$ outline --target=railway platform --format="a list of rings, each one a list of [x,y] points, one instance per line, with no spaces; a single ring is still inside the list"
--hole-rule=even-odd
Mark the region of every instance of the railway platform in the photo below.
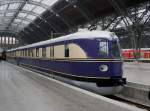
[[[124,69],[123,67],[124,71],[124,77],[126,77],[128,82],[135,83],[143,85],[148,86],[150,87],[150,63],[144,63],[130,62],[125,62],[124,65]]]
[[[0,62],[0,111],[139,111],[143,110],[134,106],[130,106],[130,105],[113,100],[107,98],[78,88],[58,81],[38,74],[34,72],[24,69],[8,63],[6,62]]]
[[[118,96],[127,100],[148,106],[150,106],[150,63],[146,63],[130,62],[125,62],[124,65],[124,69],[123,67],[124,73],[124,77],[127,78],[127,85],[122,89],[121,94],[118,95]]]

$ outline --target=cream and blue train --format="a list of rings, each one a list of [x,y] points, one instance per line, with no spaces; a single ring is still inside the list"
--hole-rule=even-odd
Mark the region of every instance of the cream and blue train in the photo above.
[[[91,31],[87,32],[80,32],[61,37],[29,45],[13,49],[7,51],[7,60],[10,61],[16,62],[17,64],[27,66],[31,68],[31,67],[36,69],[42,71],[55,74],[58,76],[60,76],[80,81],[93,82],[97,83],[98,86],[116,86],[125,84],[125,78],[122,78],[123,71],[122,67],[122,63],[123,63],[120,51],[120,47],[118,37],[113,33],[105,31],[95,31],[89,32]]]

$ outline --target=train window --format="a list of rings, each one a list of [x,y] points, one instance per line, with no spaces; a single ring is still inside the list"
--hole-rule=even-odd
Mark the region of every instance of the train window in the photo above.
[[[36,57],[39,57],[39,48],[36,48]]]
[[[65,45],[65,57],[69,57],[69,45]]]
[[[22,49],[20,52],[20,56],[22,57],[23,53]]]
[[[22,50],[22,58],[24,55],[24,50]]]
[[[26,50],[24,50],[24,57],[26,57]]]
[[[31,57],[34,57],[34,49],[31,49]]]
[[[99,45],[99,52],[101,56],[106,57],[107,57],[109,52],[108,51],[108,42],[103,41],[105,42],[100,42]]]
[[[25,50],[25,57],[27,57],[27,50]]]
[[[50,49],[50,57],[54,57],[54,46],[51,46]]]
[[[46,58],[46,48],[42,48],[42,57],[45,58]]]
[[[120,53],[119,46],[117,42],[118,41],[113,41],[112,44],[112,51],[111,49],[112,53],[112,57],[115,58],[120,58]]]
[[[28,57],[30,57],[30,50],[28,48],[27,52],[28,50]]]
[[[24,51],[23,49],[22,52],[22,56],[23,58]]]
[[[25,55],[25,50],[23,50],[23,58]]]
[[[28,51],[28,57],[33,57],[33,51],[34,50],[30,49]]]

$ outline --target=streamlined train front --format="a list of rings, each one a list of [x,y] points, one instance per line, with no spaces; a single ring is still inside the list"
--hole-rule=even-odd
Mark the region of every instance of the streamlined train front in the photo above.
[[[97,67],[95,67],[95,73],[97,76],[101,75],[101,77],[105,77],[103,79],[98,81],[97,84],[99,86],[112,86],[123,85],[126,83],[126,79],[124,78],[123,77],[123,68],[122,70],[123,63],[121,53],[119,41],[117,37],[116,36],[108,39],[96,39],[97,41],[96,43],[98,48],[94,51],[97,52],[97,55],[95,55],[96,60],[95,63]]]

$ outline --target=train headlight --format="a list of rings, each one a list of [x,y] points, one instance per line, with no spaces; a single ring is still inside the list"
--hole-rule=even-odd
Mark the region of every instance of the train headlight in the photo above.
[[[106,65],[101,65],[100,64],[99,69],[101,72],[105,72],[108,71],[108,66]]]

